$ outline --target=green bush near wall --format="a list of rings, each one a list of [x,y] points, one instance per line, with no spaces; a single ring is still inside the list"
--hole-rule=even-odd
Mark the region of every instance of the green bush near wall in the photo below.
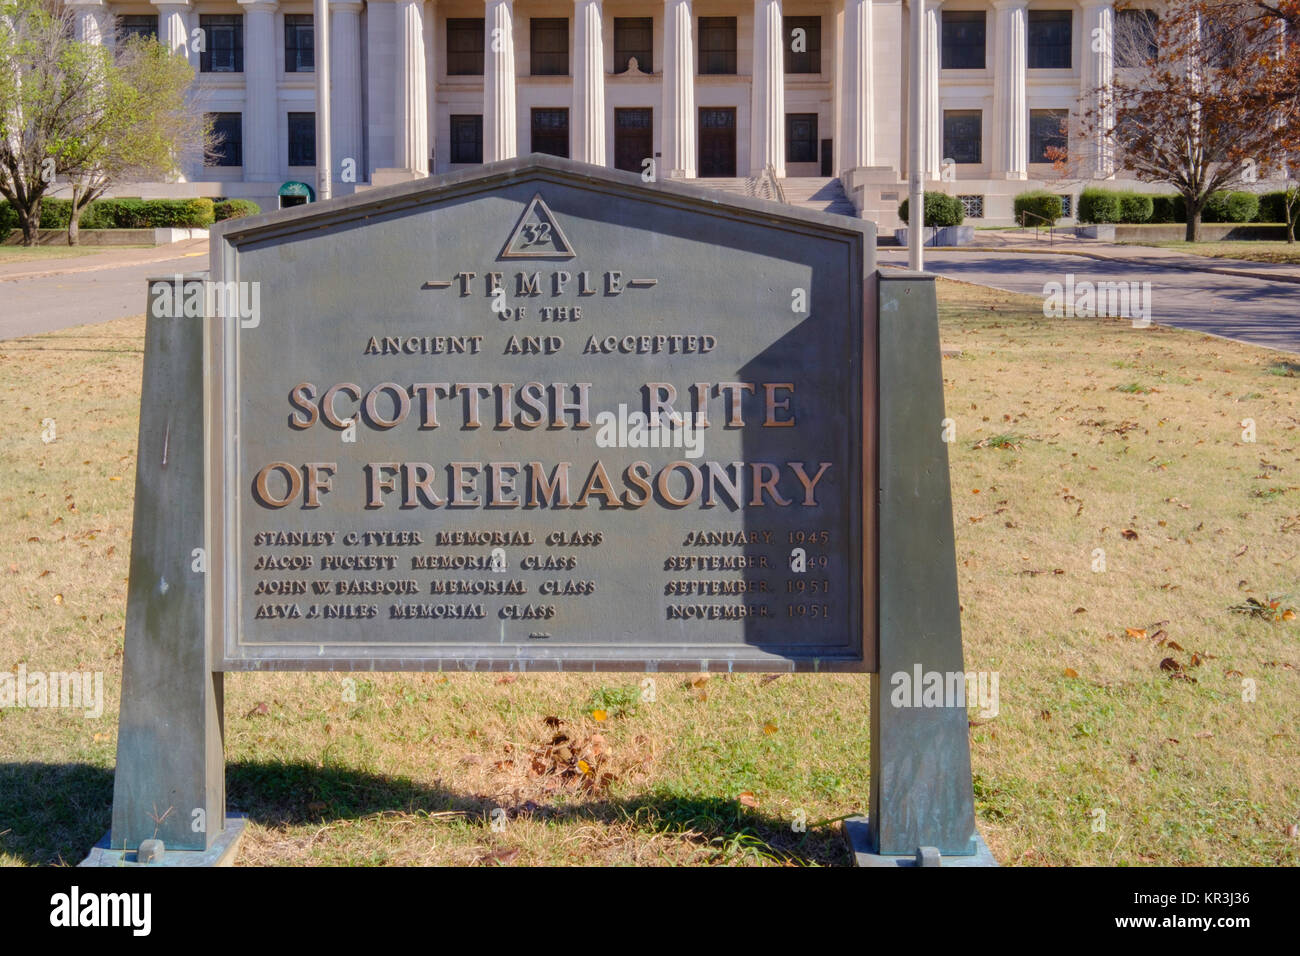
[[[83,210],[79,222],[80,229],[205,228],[214,222],[214,205],[211,199],[201,198],[145,200],[128,198],[95,200]],[[67,229],[70,218],[71,200],[45,197],[41,204],[40,229]]]
[[[1132,192],[1120,193],[1121,223],[1145,223],[1150,221],[1153,214],[1153,200],[1149,195]]]
[[[1180,194],[1165,194],[1151,197],[1153,204],[1153,212],[1149,221],[1153,223],[1165,224],[1186,223],[1186,210],[1185,201]]]
[[[1154,202],[1151,196],[1130,191],[1120,191],[1089,187],[1080,194],[1078,217],[1080,222],[1094,224],[1146,223],[1152,220],[1154,213]]]
[[[11,209],[7,201],[0,199],[0,242],[4,241],[12,231],[18,227],[18,217],[15,211]]]
[[[960,200],[941,192],[925,192],[924,197],[924,225],[928,227],[947,227],[961,225],[965,217],[965,210]],[[899,218],[905,223],[909,222],[909,200],[904,199],[899,208]]]
[[[1032,190],[1018,194],[1014,200],[1014,210],[1017,223],[1023,222],[1031,226],[1046,220],[1052,225],[1064,215],[1064,205],[1061,196],[1042,190]],[[1027,219],[1022,217],[1022,213],[1029,213]]]
[[[1259,210],[1259,194],[1239,191],[1227,192],[1213,192],[1207,199],[1202,215],[1203,221],[1209,223],[1247,223],[1254,220]]]
[[[1120,222],[1121,206],[1119,194],[1113,191],[1090,187],[1081,192],[1078,202],[1078,220],[1083,223],[1096,224],[1112,224]]]
[[[1259,195],[1259,207],[1254,221],[1261,223],[1272,223],[1287,224],[1286,191],[1274,191]],[[1292,220],[1300,219],[1300,203],[1292,211]]]
[[[262,210],[257,203],[246,199],[231,199],[227,200],[221,200],[214,203],[214,210],[215,220],[219,222],[229,219],[234,219],[259,214]]]

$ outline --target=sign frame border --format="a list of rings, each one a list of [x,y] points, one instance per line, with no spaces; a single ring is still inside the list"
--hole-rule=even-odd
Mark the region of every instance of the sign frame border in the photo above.
[[[205,414],[207,463],[204,493],[208,558],[206,631],[216,671],[278,671],[645,672],[735,671],[740,672],[873,672],[878,662],[879,430],[878,415],[879,351],[874,223],[737,196],[720,199],[716,192],[678,182],[644,183],[638,175],[535,154],[477,168],[369,190],[331,201],[325,209],[309,204],[217,224],[211,231],[211,280],[220,283],[238,280],[238,251],[242,243],[259,243],[423,206],[432,189],[442,198],[461,198],[518,182],[554,183],[626,195],[629,185],[647,201],[683,208],[705,207],[708,214],[817,234],[823,240],[840,233],[864,279],[856,302],[862,334],[858,422],[861,426],[861,586],[858,591],[859,640],[845,642],[852,654],[796,657],[801,645],[771,645],[789,653],[773,652],[744,644],[691,647],[639,642],[611,655],[581,656],[587,645],[542,644],[504,645],[509,654],[482,658],[483,642],[465,644],[465,653],[362,656],[367,645],[303,645],[301,656],[242,656],[235,632],[239,506],[235,423],[238,397],[238,316],[207,319],[205,330]],[[613,645],[592,646],[608,653]]]

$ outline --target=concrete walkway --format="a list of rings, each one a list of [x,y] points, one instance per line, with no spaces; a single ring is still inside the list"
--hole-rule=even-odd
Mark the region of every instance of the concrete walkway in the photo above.
[[[1065,283],[1071,274],[1076,281],[1150,283],[1150,318],[1156,324],[1192,330],[1260,346],[1300,353],[1300,290],[1294,279],[1272,274],[1245,275],[1216,269],[1192,268],[1185,260],[1202,261],[1202,257],[1176,256],[1177,262],[1168,257],[1127,255],[1133,247],[1092,248],[1067,251],[1064,245],[1049,253],[1045,241],[1042,248],[1028,253],[1017,247],[994,251],[965,248],[926,250],[925,269],[944,277],[1023,294],[1045,301],[1047,283]],[[881,266],[906,268],[906,249],[881,247],[877,252]],[[1112,252],[1120,248],[1127,254],[1122,258]],[[1077,320],[1061,318],[1065,324]]]
[[[207,239],[197,239],[149,249],[112,249],[93,255],[0,264],[0,341],[144,313],[146,300],[146,280],[151,277],[207,270]]]

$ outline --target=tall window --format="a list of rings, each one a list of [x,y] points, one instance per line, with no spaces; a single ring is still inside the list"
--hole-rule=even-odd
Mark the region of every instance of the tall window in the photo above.
[[[314,72],[314,35],[312,14],[286,14],[284,18],[285,60],[285,72]]]
[[[200,28],[204,31],[205,47],[200,56],[200,72],[243,72],[243,14],[222,14],[217,15],[200,15]]]
[[[316,162],[316,128],[314,112],[289,112],[288,117],[288,166],[313,166]]]
[[[958,164],[980,164],[982,160],[982,112],[978,110],[946,110],[943,114],[943,159],[951,159]]]
[[[242,117],[240,112],[220,112],[206,114],[212,124],[215,143],[214,149],[215,155],[208,163],[213,167],[242,166]]]
[[[446,22],[446,59],[446,68],[448,76],[477,75],[484,75],[485,23],[484,18],[448,18]]]
[[[1028,51],[1028,69],[1070,69],[1072,64],[1072,12],[1068,10],[1029,10],[1027,25]]]
[[[534,108],[531,112],[531,151],[569,158],[569,109],[540,109]]]
[[[821,17],[795,17],[787,16],[783,18],[785,72],[792,74],[819,74],[821,70]]]
[[[814,163],[818,161],[818,117],[816,113],[791,113],[786,115],[786,162],[791,163]]]
[[[985,11],[942,11],[941,42],[941,64],[943,69],[984,69],[986,65],[986,50],[987,16]]]
[[[569,75],[568,35],[568,18],[531,18],[530,23],[530,58],[532,75]]]
[[[629,68],[629,60],[635,56],[640,72],[653,73],[652,61],[653,37],[653,18],[614,18],[614,52],[613,73],[625,73]]]
[[[1158,55],[1156,29],[1158,25],[1158,14],[1152,10],[1119,10],[1115,12],[1114,41],[1114,66],[1121,68],[1140,67],[1146,59],[1155,59]]]
[[[1064,109],[1031,110],[1029,136],[1030,140],[1029,163],[1052,163],[1063,157],[1061,153],[1068,148],[1068,136],[1065,125],[1068,117],[1068,111]]]
[[[118,29],[123,38],[139,37],[145,39],[158,40],[158,15],[154,14],[146,15],[125,15],[118,17]]]
[[[1215,19],[1211,13],[1202,19],[1202,46],[1205,62],[1213,67],[1220,68],[1226,67],[1245,52],[1241,47],[1240,36],[1234,32],[1230,23]]]
[[[698,23],[699,55],[699,74],[737,74],[737,19],[733,17],[700,17]]]
[[[450,120],[451,144],[450,149],[450,162],[454,164],[463,163],[483,163],[483,118],[481,114],[466,114],[464,115],[451,115]]]

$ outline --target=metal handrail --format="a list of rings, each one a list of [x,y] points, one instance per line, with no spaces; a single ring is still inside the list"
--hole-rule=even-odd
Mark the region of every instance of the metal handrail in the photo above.
[[[773,164],[768,163],[765,168],[765,174],[771,182],[775,200],[781,203],[787,203],[782,185],[777,177],[775,168]]]
[[[1026,217],[1032,218],[1036,220],[1047,224],[1049,233],[1049,245],[1054,245],[1054,234],[1055,220],[1049,219],[1027,211],[1022,209],[1020,225],[1022,229],[1027,228]],[[1040,227],[1035,223],[1035,237],[1037,242],[1039,236]]]

